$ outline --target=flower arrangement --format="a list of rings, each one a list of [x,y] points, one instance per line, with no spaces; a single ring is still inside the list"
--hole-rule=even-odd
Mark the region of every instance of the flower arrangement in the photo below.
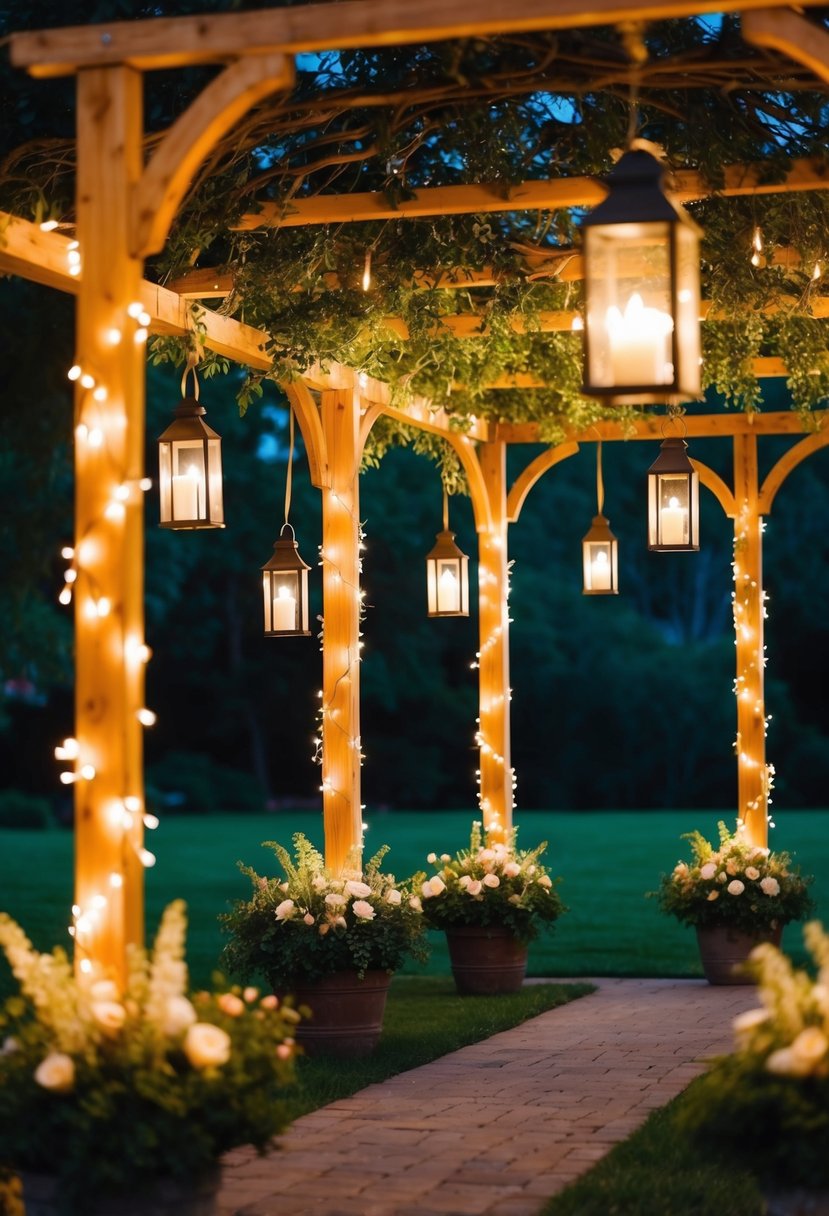
[[[829,1185],[829,936],[818,922],[804,926],[804,938],[818,972],[814,982],[805,971],[793,969],[788,959],[772,944],[761,944],[752,951],[749,965],[758,982],[761,1007],[741,1014],[734,1020],[735,1053],[716,1062],[712,1069],[689,1090],[683,1101],[682,1126],[707,1147],[717,1146],[761,1176],[775,1182],[815,1187]]]
[[[248,901],[239,901],[221,920],[230,937],[222,959],[231,972],[246,978],[259,973],[278,991],[299,981],[314,981],[338,972],[354,969],[362,979],[367,970],[395,971],[408,955],[425,958],[425,937],[420,899],[412,893],[410,884],[396,882],[393,875],[379,871],[389,847],[384,846],[360,869],[354,856],[351,865],[335,876],[325,866],[323,856],[300,832],[293,837],[294,858],[279,844],[267,841],[263,847],[272,848],[282,866],[284,878],[265,878],[240,863],[240,869],[250,877],[254,892]]]
[[[784,852],[772,853],[766,848],[751,845],[739,828],[733,835],[722,821],[719,825],[719,846],[716,850],[697,830],[682,837],[690,841],[693,858],[690,863],[679,861],[670,875],[663,876],[657,895],[661,909],[684,924],[702,927],[727,926],[751,934],[806,917],[813,905],[808,892],[809,879],[804,879],[792,866],[790,855]]]
[[[429,854],[427,860],[436,870],[431,879],[422,874],[416,876],[421,885],[424,916],[431,928],[444,929],[460,926],[497,926],[505,928],[524,944],[537,937],[542,923],[552,924],[565,910],[551,878],[539,859],[547,847],[546,842],[531,850],[518,850],[515,829],[506,844],[486,840],[480,822],[473,822],[469,848],[461,850],[453,857],[448,854]]]
[[[288,1121],[282,1091],[293,1080],[294,1030],[299,1014],[252,988],[186,996],[188,974],[184,960],[185,904],[176,900],[163,914],[152,955],[133,949],[124,991],[109,979],[76,977],[63,949],[40,955],[14,920],[0,913],[0,941],[21,991],[7,1000],[0,1018],[0,1167],[56,1176],[63,1211],[87,1216],[99,1198],[127,1194],[142,1195],[160,1181],[196,1182],[216,1168],[220,1155],[238,1145],[253,1144],[262,1151]]]

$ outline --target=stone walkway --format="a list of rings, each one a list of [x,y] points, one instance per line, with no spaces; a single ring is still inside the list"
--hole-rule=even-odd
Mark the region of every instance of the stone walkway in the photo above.
[[[220,1205],[223,1216],[535,1216],[543,1204],[643,1122],[652,1109],[667,1103],[702,1070],[704,1058],[730,1047],[732,1016],[757,1003],[752,987],[711,987],[699,980],[600,979],[596,993],[337,1102],[299,1119],[279,1141],[281,1151],[264,1159],[243,1148],[226,1157]]]

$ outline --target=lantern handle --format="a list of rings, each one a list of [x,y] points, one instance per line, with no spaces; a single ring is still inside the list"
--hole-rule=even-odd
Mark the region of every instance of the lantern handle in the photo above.
[[[181,393],[183,398],[186,397],[186,384],[188,375],[192,371],[194,386],[194,398],[198,402],[200,391],[196,368],[198,360],[196,355],[191,352],[188,356],[181,382]]]
[[[287,529],[290,533],[291,539],[295,544],[295,532],[292,525],[286,520],[281,529],[280,530],[280,541]]]
[[[675,402],[668,405],[668,411],[662,421],[660,429],[663,439],[668,438],[666,431],[666,427],[672,423],[677,426],[680,432],[679,437],[684,440],[687,435],[687,425],[684,418],[685,410],[682,406]]]
[[[292,471],[294,444],[294,414],[292,406],[289,405],[289,450],[286,477],[286,483],[284,513],[285,522],[284,526],[289,527],[288,520],[291,501],[292,483]]]

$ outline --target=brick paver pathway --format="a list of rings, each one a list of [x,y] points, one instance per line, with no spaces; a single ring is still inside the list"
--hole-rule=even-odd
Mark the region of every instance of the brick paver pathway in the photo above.
[[[751,987],[711,987],[699,980],[601,979],[596,993],[344,1099],[299,1119],[279,1141],[281,1151],[265,1159],[244,1148],[227,1156],[220,1205],[223,1216],[532,1216],[545,1202],[642,1123],[652,1109],[668,1102],[702,1070],[704,1057],[729,1048],[731,1017],[757,1003]]]

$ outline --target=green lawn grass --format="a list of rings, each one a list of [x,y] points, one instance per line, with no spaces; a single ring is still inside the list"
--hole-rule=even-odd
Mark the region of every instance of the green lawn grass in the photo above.
[[[520,842],[528,847],[546,838],[550,845],[547,857],[553,874],[562,876],[561,894],[570,911],[530,951],[530,974],[554,977],[606,974],[700,976],[693,932],[660,915],[654,902],[643,895],[656,887],[660,875],[688,852],[679,835],[695,827],[714,837],[718,815],[713,811],[521,813]],[[270,815],[167,816],[149,842],[159,861],[147,874],[148,921],[154,927],[162,907],[175,896],[186,898],[190,914],[188,955],[195,984],[205,984],[216,965],[222,942],[216,918],[234,898],[246,895],[250,887],[235,865],[240,858],[266,873],[277,872],[273,854],[260,848],[261,841],[275,838],[286,844],[299,829],[321,844],[321,815],[286,811]],[[0,908],[18,918],[40,949],[69,940],[66,933],[72,896],[72,835],[67,831],[32,832],[0,830]],[[368,849],[391,844],[386,866],[400,878],[425,865],[428,851],[452,851],[467,842],[472,812],[391,812],[369,816]],[[804,871],[816,875],[814,891],[819,907],[829,906],[829,811],[792,811],[779,813],[772,847],[794,851]],[[443,935],[436,935],[427,974],[449,972]],[[803,958],[797,926],[787,929],[783,945],[798,958]],[[732,823],[734,814],[720,815]]]

